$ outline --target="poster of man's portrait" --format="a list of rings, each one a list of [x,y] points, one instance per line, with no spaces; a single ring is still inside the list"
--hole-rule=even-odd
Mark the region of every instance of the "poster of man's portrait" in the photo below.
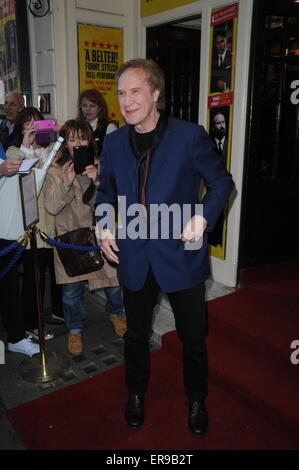
[[[221,8],[217,8],[211,11],[209,85],[207,105],[208,105],[208,131],[213,140],[220,159],[228,171],[230,171],[231,163],[231,143],[233,116],[235,69],[237,46],[238,2]],[[227,228],[227,222],[228,206],[226,205],[216,222],[214,230],[208,234],[211,256],[221,259],[225,259]]]
[[[210,92],[212,93],[219,92],[217,93],[225,92],[231,89],[232,61],[232,20],[231,20],[215,26],[213,33],[213,43],[211,67],[211,81]]]
[[[219,156],[222,160],[226,168],[228,168],[228,142],[229,120],[229,106],[225,106],[213,109],[210,109],[210,122],[209,133],[216,145]]]

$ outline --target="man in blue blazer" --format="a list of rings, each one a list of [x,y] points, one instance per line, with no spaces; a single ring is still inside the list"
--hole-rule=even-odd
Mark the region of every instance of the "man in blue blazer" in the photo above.
[[[204,401],[207,395],[207,379],[208,367],[205,341],[206,325],[205,290],[204,282],[209,275],[208,247],[206,231],[212,229],[233,188],[232,176],[225,169],[210,138],[202,126],[168,117],[162,109],[164,98],[164,77],[159,67],[152,60],[136,59],[127,62],[117,72],[117,90],[120,109],[127,125],[106,136],[100,163],[100,182],[97,197],[96,208],[100,229],[100,242],[103,253],[109,260],[118,264],[118,273],[123,290],[128,330],[126,334],[124,351],[126,366],[125,378],[129,393],[125,411],[125,420],[132,429],[141,426],[144,419],[144,396],[148,386],[150,370],[149,340],[151,331],[153,310],[161,289],[167,293],[175,318],[177,331],[183,346],[183,364],[185,392],[189,402],[188,422],[191,433],[195,436],[204,436],[208,427],[208,416]],[[117,232],[106,223],[108,208],[117,208],[120,213]],[[201,177],[205,180],[207,191],[200,206],[199,191]]]

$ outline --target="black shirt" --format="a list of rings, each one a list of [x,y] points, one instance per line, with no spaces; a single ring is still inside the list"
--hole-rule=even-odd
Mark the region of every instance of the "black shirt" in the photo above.
[[[140,156],[144,154],[148,149],[152,148],[153,140],[155,132],[155,129],[151,131],[146,133],[139,133],[134,130],[135,134],[136,141],[139,152],[139,154],[135,156],[138,160]]]

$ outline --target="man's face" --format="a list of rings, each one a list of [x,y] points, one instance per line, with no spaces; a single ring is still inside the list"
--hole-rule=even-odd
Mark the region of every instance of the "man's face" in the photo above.
[[[6,119],[12,122],[14,122],[16,119],[18,112],[19,109],[23,107],[23,101],[20,95],[16,93],[10,93],[5,96],[4,110]]]
[[[131,125],[134,125],[136,131],[142,133],[152,131],[156,126],[158,115],[156,105],[159,95],[159,90],[152,91],[147,80],[146,74],[144,70],[139,68],[132,68],[125,71],[120,77],[118,83],[118,99],[121,112],[126,122]]]
[[[224,52],[226,48],[226,38],[224,36],[220,35],[216,35],[215,40],[215,46],[218,52],[218,54],[222,55]]]
[[[217,114],[214,118],[214,132],[216,137],[220,140],[226,135],[226,124],[224,116],[221,114]]]

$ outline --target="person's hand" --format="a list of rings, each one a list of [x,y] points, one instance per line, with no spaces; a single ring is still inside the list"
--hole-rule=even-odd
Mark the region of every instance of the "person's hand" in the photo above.
[[[207,222],[205,218],[200,215],[194,215],[187,223],[185,227],[181,236],[181,240],[184,242],[197,242],[202,236],[207,226]]]
[[[60,130],[62,126],[57,120],[58,119],[54,119],[55,124],[55,128],[58,132]]]
[[[87,166],[82,174],[83,175],[87,175],[91,180],[92,178],[93,183],[98,183],[98,170],[94,165],[90,165],[88,166]]]
[[[69,161],[63,165],[62,170],[62,174],[63,184],[66,189],[69,189],[70,187],[73,183],[75,179],[75,176],[74,165],[72,161]]]
[[[224,92],[226,88],[226,82],[221,79],[217,81],[217,89],[222,92]]]
[[[21,165],[22,161],[18,159],[12,158],[14,159],[5,160],[0,166],[0,175],[3,176],[9,177],[15,175],[19,169]]]
[[[109,230],[110,229],[103,229],[99,235],[99,243],[102,250],[102,251],[107,258],[109,260],[118,264],[119,264],[119,259],[115,252],[119,252],[119,249],[116,243],[114,235],[113,236]]]
[[[22,145],[27,148],[30,148],[30,144],[31,145],[35,142],[36,134],[36,128],[33,120],[26,122],[23,127],[23,138]]]

